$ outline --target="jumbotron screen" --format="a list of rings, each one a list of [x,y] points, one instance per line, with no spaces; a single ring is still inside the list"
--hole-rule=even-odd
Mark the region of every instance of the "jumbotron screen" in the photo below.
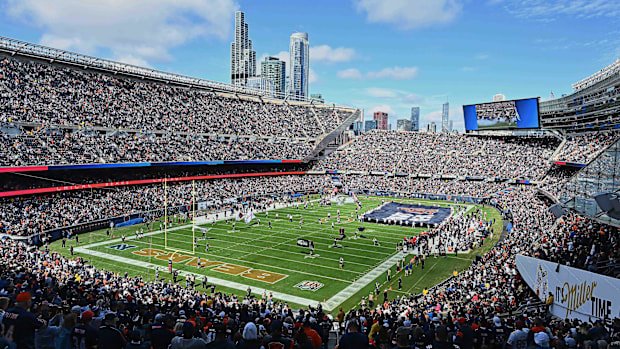
[[[526,129],[540,128],[539,115],[538,98],[525,99],[468,105],[463,106],[465,129],[466,131],[483,130]]]

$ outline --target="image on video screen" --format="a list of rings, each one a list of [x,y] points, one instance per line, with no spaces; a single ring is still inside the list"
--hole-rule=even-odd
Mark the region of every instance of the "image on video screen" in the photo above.
[[[476,105],[476,112],[478,123],[478,129],[486,129],[507,128],[516,127],[520,117],[516,107],[515,101],[507,101],[503,102],[496,102]]]

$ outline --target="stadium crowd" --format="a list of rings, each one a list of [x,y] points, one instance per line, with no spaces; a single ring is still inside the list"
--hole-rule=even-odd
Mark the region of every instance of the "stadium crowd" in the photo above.
[[[432,194],[459,195],[478,197],[485,197],[501,190],[507,186],[505,183],[500,183],[480,181],[473,181],[450,179],[417,178],[409,177],[393,177],[360,175],[344,175],[339,177],[344,186],[351,189],[391,191],[407,193]]]
[[[200,90],[175,87],[166,84],[149,82],[99,73],[92,71],[67,68],[39,62],[4,57],[0,61],[0,79],[2,83],[0,97],[0,123],[10,122],[46,125],[83,126],[97,126],[113,129],[154,130],[170,132],[183,132],[240,135],[255,135],[289,137],[318,137],[324,132],[330,132],[333,127],[353,114],[353,110],[344,109],[333,112],[324,112],[322,107],[316,115],[307,110],[307,106],[272,102],[264,103],[259,100],[248,100],[233,96],[226,96]]]
[[[129,348],[142,349],[221,348],[225,349],[270,347],[268,342],[301,343],[297,348],[316,348],[327,340],[333,317],[327,315],[320,307],[294,313],[285,303],[275,300],[271,294],[238,296],[219,293],[205,278],[185,286],[167,279],[147,282],[140,276],[119,275],[105,270],[96,269],[80,258],[68,259],[54,252],[35,249],[15,240],[1,240],[0,248],[3,257],[0,261],[0,321],[4,336],[0,340],[0,348],[29,349],[51,348],[62,349],[120,349]],[[197,289],[202,285],[203,293]]]
[[[387,172],[392,173],[488,177],[541,179],[548,168],[547,163],[557,145],[557,139],[548,137],[538,138],[505,138],[483,137],[441,133],[391,132],[375,130],[362,134],[342,149],[332,153],[313,167],[318,170],[342,170]]]
[[[247,177],[243,178],[196,181],[194,190],[192,182],[170,182],[165,189],[163,183],[141,186],[130,186],[118,188],[60,192],[48,195],[0,199],[0,232],[22,236],[35,234],[55,228],[72,226],[76,224],[161,209],[166,205],[170,208],[189,204],[193,195],[205,201],[211,201],[213,206],[221,205],[226,199],[231,199],[272,195],[277,196],[285,192],[318,191],[332,186],[328,176],[298,176],[286,175],[269,177]]]
[[[539,240],[531,250],[523,252],[538,258],[577,268],[584,269],[589,271],[614,277],[620,277],[620,235],[617,228],[609,225],[604,225],[571,212],[561,218],[553,230],[542,231],[538,238]]]
[[[564,226],[556,228],[544,202],[529,188],[512,188],[489,200],[513,220],[513,229],[490,251],[464,271],[418,296],[401,296],[370,307],[363,306],[348,313],[329,314],[320,307],[294,311],[268,294],[242,297],[215,292],[206,279],[182,285],[163,278],[149,282],[138,276],[121,275],[94,268],[80,258],[68,259],[46,249],[38,249],[10,239],[0,240],[0,250],[4,258],[0,259],[0,315],[5,335],[0,347],[25,348],[257,348],[270,348],[269,343],[285,344],[284,348],[319,348],[328,341],[333,322],[339,323],[343,334],[339,339],[339,349],[356,348],[591,348],[614,348],[620,345],[620,323],[607,324],[545,318],[544,307],[532,306],[524,314],[512,315],[520,306],[534,303],[534,295],[522,281],[513,262],[517,253],[530,253],[568,262],[574,266],[586,267],[591,264],[580,258],[591,248],[599,256],[609,252],[608,243],[618,231],[608,232],[605,238],[595,238],[601,228],[577,216],[566,217]],[[453,219],[418,241],[421,245],[435,239],[446,239],[451,233],[460,240],[472,226],[479,226],[482,234],[467,243],[451,246],[462,250],[471,248],[489,233],[489,225],[479,211],[468,216]],[[566,246],[565,250],[559,251],[553,247]],[[13,321],[22,315],[22,321]],[[427,252],[426,258],[434,258]]]
[[[347,315],[341,310],[334,316],[317,307],[295,311],[269,294],[238,296],[220,293],[206,280],[186,280],[185,286],[157,273],[156,282],[139,275],[117,274],[93,267],[79,257],[69,259],[44,247],[39,249],[17,240],[0,239],[0,349],[122,349],[282,348],[317,349],[327,345],[333,323],[339,323],[339,349],[388,348],[620,348],[620,318],[611,323],[558,320],[547,316],[546,308],[523,281],[515,266],[515,255],[524,254],[614,277],[620,276],[619,230],[571,213],[556,221],[534,188],[510,186],[506,183],[452,179],[347,175],[339,177],[346,188],[483,197],[513,224],[493,247],[464,270],[419,295],[402,294],[375,304],[366,299]],[[0,135],[0,166],[111,162],[299,158],[310,152],[310,143],[290,138],[316,138],[334,129],[353,114],[350,110],[254,100],[136,80],[12,58],[0,59],[0,124],[29,124],[33,131]],[[552,137],[486,137],[466,135],[370,131],[313,166],[317,170],[375,171],[384,173],[484,177],[544,179],[540,187],[557,197],[570,188],[569,172],[549,171],[548,161],[559,143]],[[65,192],[0,200],[0,231],[15,236],[26,236],[56,228],[164,208],[187,205],[194,194],[193,182],[172,182],[164,189],[163,184]],[[217,207],[240,197],[268,197],[288,192],[332,190],[332,176],[273,176],[195,182],[195,195]],[[407,243],[424,252],[424,258],[449,258],[433,255],[432,251],[460,252],[473,249],[488,239],[492,223],[479,210],[472,214],[449,219]],[[586,164],[617,138],[615,132],[571,136],[555,159]],[[198,134],[245,135],[232,141]],[[612,159],[601,160],[592,168],[610,169]],[[80,126],[77,132],[64,132],[53,125]],[[288,137],[274,143],[257,136]],[[108,134],[92,131],[91,127],[109,128]]]
[[[10,166],[111,163],[170,161],[246,160],[269,159],[301,159],[313,149],[310,143],[296,139],[266,139],[253,137],[225,140],[215,136],[209,137],[168,134],[161,135],[137,133],[132,135],[122,132],[108,136],[97,132],[64,132],[58,128],[49,132],[31,132],[25,135],[13,136],[0,134],[0,166]]]
[[[599,265],[607,263],[604,257],[614,248],[617,256],[617,243],[612,247],[607,246],[612,239],[617,239],[617,231],[605,233],[603,238],[593,237],[599,231],[587,221],[575,216],[569,218],[564,228],[552,229],[554,221],[545,203],[537,198],[534,190],[527,188],[520,188],[512,190],[506,190],[490,201],[513,219],[513,229],[479,260],[474,261],[468,269],[417,296],[402,295],[371,307],[362,306],[347,315],[349,332],[362,333],[365,340],[371,340],[378,348],[384,343],[389,347],[394,344],[399,348],[575,348],[620,348],[620,318],[611,324],[598,321],[594,323],[554,319],[546,316],[544,306],[538,305],[534,294],[522,280],[516,268],[514,260],[516,254],[523,253],[541,254],[541,242],[547,249],[547,257],[558,251],[561,255],[548,257],[575,266],[586,267],[590,265],[584,255],[590,255],[593,261],[600,255]],[[589,238],[569,233],[583,229]],[[521,306],[528,306],[525,313],[517,312]],[[355,335],[358,339],[362,342],[362,335]]]
[[[598,155],[604,149],[613,142],[618,139],[618,132],[614,131],[604,131],[584,134],[570,135],[566,136],[566,142],[556,156],[556,160],[574,163],[587,164]]]

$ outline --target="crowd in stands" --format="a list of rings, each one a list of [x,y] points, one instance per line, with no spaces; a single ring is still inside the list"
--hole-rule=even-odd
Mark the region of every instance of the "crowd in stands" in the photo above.
[[[417,296],[400,296],[372,306],[363,306],[349,313],[346,318],[355,325],[348,332],[361,333],[379,347],[384,343],[405,348],[493,348],[609,348],[620,348],[620,318],[611,324],[552,319],[546,316],[544,307],[530,307],[528,312],[518,315],[510,315],[521,306],[535,303],[534,294],[522,280],[515,266],[515,255],[520,253],[543,254],[555,261],[588,268],[593,271],[601,271],[600,266],[608,267],[608,258],[612,252],[617,255],[617,242],[612,247],[608,246],[612,240],[617,241],[617,230],[610,231],[575,216],[567,218],[564,227],[552,229],[554,221],[544,202],[537,198],[535,191],[529,188],[518,188],[504,191],[490,201],[512,219],[514,226],[481,260],[474,261],[469,268],[434,288],[429,289]],[[602,237],[595,237],[601,230],[605,232]],[[593,262],[597,269],[590,268]]]
[[[340,324],[339,349],[388,348],[620,348],[620,318],[611,323],[551,319],[516,269],[515,255],[523,254],[613,277],[620,276],[619,230],[572,213],[556,221],[534,188],[511,186],[505,183],[472,180],[354,175],[339,176],[345,188],[484,197],[513,224],[498,243],[464,270],[419,295],[402,294],[375,304],[366,298],[355,310],[333,316],[319,307],[294,311],[268,294],[241,297],[219,293],[206,279],[183,286],[166,278],[149,281],[139,275],[121,275],[93,267],[80,258],[68,259],[44,247],[39,249],[17,240],[0,239],[0,349],[116,349],[288,348],[305,349],[325,347],[334,321]],[[0,60],[0,123],[35,124],[39,127],[18,135],[0,134],[0,166],[112,162],[224,160],[275,158],[301,158],[311,150],[310,143],[290,138],[316,138],[334,129],[350,116],[353,111],[246,99],[21,60],[6,57]],[[548,161],[560,142],[551,137],[503,138],[452,134],[372,131],[365,133],[314,166],[318,170],[372,171],[405,174],[545,179],[540,187],[557,198],[562,197],[572,172],[549,170]],[[0,232],[15,236],[25,236],[75,224],[188,204],[194,194],[220,208],[228,198],[277,196],[284,192],[323,191],[334,186],[330,175],[226,179],[206,181],[160,184],[65,192],[0,200]],[[493,222],[480,211],[451,219],[409,242],[428,258],[445,258],[431,254],[431,250],[464,251],[473,249],[488,240]],[[570,136],[555,159],[586,164],[617,138],[615,132]],[[56,125],[82,127],[74,133],[51,127]],[[227,140],[219,139],[222,134],[251,136]],[[109,128],[109,135],[90,130],[93,126]],[[594,164],[609,171],[611,159]],[[257,136],[288,137],[274,142]],[[526,313],[517,312],[523,305],[530,305]]]
[[[471,176],[538,179],[543,177],[548,168],[548,161],[558,143],[556,139],[548,137],[538,138],[509,138],[479,137],[444,133],[390,132],[374,130],[365,133],[355,139],[341,150],[332,153],[314,167],[318,170],[336,170],[373,171],[394,173],[463,176]]]
[[[45,125],[96,126],[114,129],[125,129],[239,135],[255,135],[289,137],[317,137],[325,132],[329,132],[340,122],[353,114],[353,110],[340,110],[339,114],[319,112],[316,117],[307,106],[245,99],[235,96],[226,96],[200,90],[175,87],[161,83],[154,83],[99,73],[88,70],[80,70],[13,58],[1,58],[0,63],[0,123],[12,122]]]
[[[226,140],[217,136],[208,137],[173,134],[160,135],[139,133],[131,135],[123,132],[107,135],[96,132],[74,132],[58,129],[48,131],[32,132],[18,136],[11,136],[0,133],[0,166],[28,166],[71,164],[113,163],[174,161],[185,161],[283,159],[301,159],[313,149],[310,143],[296,139],[267,139],[255,137],[237,138]]]
[[[604,225],[573,213],[569,213],[560,219],[553,230],[542,231],[534,248],[524,252],[538,258],[577,268],[584,269],[589,271],[614,277],[620,277],[620,236],[618,228],[608,225]]]
[[[620,321],[609,323],[562,320],[546,317],[544,306],[532,307],[525,313],[510,315],[520,306],[534,302],[534,295],[520,278],[514,263],[514,256],[519,253],[529,253],[597,271],[583,258],[584,254],[599,257],[611,252],[606,246],[617,231],[608,231],[605,238],[595,237],[604,228],[575,216],[566,217],[564,227],[554,229],[553,218],[547,211],[547,205],[537,197],[531,188],[515,188],[503,192],[490,201],[515,223],[513,229],[494,247],[466,270],[417,296],[405,295],[352,310],[347,314],[341,311],[332,315],[317,307],[294,311],[268,294],[241,297],[216,292],[206,280],[184,286],[166,279],[147,281],[139,275],[121,275],[92,267],[80,258],[68,259],[46,249],[38,249],[10,239],[0,240],[0,250],[4,258],[0,259],[0,315],[5,336],[0,342],[2,349],[11,341],[15,348],[76,348],[74,343],[83,344],[85,348],[254,348],[271,348],[268,343],[278,343],[290,348],[319,348],[328,341],[333,322],[340,324],[343,334],[339,339],[338,349],[390,348],[620,348]],[[482,237],[488,236],[491,222],[479,212],[450,220],[418,242],[463,235],[472,225],[481,226]],[[476,240],[455,247],[462,251],[482,242],[479,235]],[[29,321],[15,322],[18,313]],[[427,251],[426,258],[444,258],[431,256]]]
[[[339,177],[344,186],[348,188],[366,190],[375,190],[425,194],[433,194],[460,195],[478,197],[485,197],[501,190],[508,185],[504,183],[500,183],[481,181],[473,181],[450,179],[418,178],[408,177],[392,177],[365,175],[344,175]]]
[[[604,149],[618,139],[618,133],[614,131],[607,131],[603,132],[597,132],[575,135],[566,135],[566,142],[559,152],[556,156],[556,160],[574,163],[587,164],[599,154]]]
[[[331,186],[330,178],[323,176],[288,176],[249,177],[234,179],[208,180],[195,182],[195,186],[190,182],[170,182],[165,189],[163,183],[140,186],[132,186],[91,190],[58,192],[50,195],[0,199],[0,232],[22,236],[35,234],[54,228],[71,226],[76,224],[160,209],[166,205],[171,208],[189,204],[193,195],[204,201],[212,201],[214,205],[220,205],[227,199],[249,197],[256,197],[264,195],[276,195],[289,192],[317,191]]]
[[[0,348],[21,349],[89,349],[93,348],[104,349],[156,349],[207,348],[242,349],[255,349],[272,342],[295,342],[303,344],[299,348],[315,348],[328,338],[333,317],[325,313],[320,307],[307,309],[294,313],[285,303],[275,300],[271,294],[236,296],[215,292],[215,285],[208,284],[206,278],[185,286],[163,278],[148,282],[138,275],[132,277],[94,268],[80,258],[68,259],[55,252],[34,249],[21,242],[10,240],[0,240],[0,250],[3,256],[0,260],[0,323],[3,331],[0,340]]]

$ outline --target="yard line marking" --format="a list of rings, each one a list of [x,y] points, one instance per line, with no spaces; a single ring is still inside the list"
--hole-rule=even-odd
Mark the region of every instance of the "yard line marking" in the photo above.
[[[246,254],[246,256],[256,254],[251,252],[243,250],[236,249],[232,247],[220,247],[212,246],[208,254],[197,251],[194,253],[200,253],[204,254],[208,256],[212,256],[211,251],[215,253],[222,252],[237,252]],[[293,253],[296,255],[305,255],[305,254],[297,252],[286,250],[278,249],[271,247],[266,247],[262,250],[270,249],[268,250],[274,250],[280,252],[288,252]],[[352,264],[360,265],[366,267],[373,266],[373,264],[364,263],[360,263],[350,262]],[[176,239],[168,238],[168,241],[183,243],[187,243],[187,241]],[[342,253],[342,255],[346,255],[359,258],[363,258],[365,256]],[[267,255],[269,257],[286,260],[287,261],[295,261],[297,260],[280,258],[275,256]],[[318,252],[322,251],[325,252],[330,253],[330,251],[322,249],[314,249]],[[336,259],[326,257],[322,259],[326,260],[339,261]],[[283,244],[292,240],[296,240],[298,238],[295,238],[284,241]],[[164,238],[157,236],[155,238],[160,240]],[[235,244],[233,246],[243,245],[241,244]],[[231,242],[227,241],[221,240],[225,242]],[[330,267],[324,266],[328,269]],[[250,240],[255,242],[256,240]],[[250,245],[246,246],[254,247]],[[276,244],[281,245],[282,243]],[[297,262],[301,262],[303,261],[297,261]],[[306,264],[306,262],[302,263]]]
[[[226,259],[231,260],[236,262],[240,262],[251,263],[259,266],[273,269],[284,270],[290,272],[292,270],[290,268],[286,268],[250,261],[238,259],[233,257],[229,257],[217,255],[218,256],[210,256],[212,257],[216,257],[219,259]],[[121,239],[115,239],[113,240],[105,241],[84,246],[81,247],[82,250],[89,251],[95,251],[97,250],[91,250],[92,247],[96,247],[108,244],[110,243],[121,242]],[[352,281],[343,280],[342,278],[338,278],[306,272],[305,271],[293,270],[297,273],[299,273],[343,282],[349,283]],[[164,245],[148,243],[140,240],[135,240],[135,237],[132,237],[135,243],[139,243],[147,246],[154,247],[164,247]],[[209,256],[209,255],[199,252],[196,253],[205,256]],[[357,273],[353,271],[348,271],[344,270],[346,272]],[[130,238],[126,238],[126,240],[130,240]],[[89,254],[89,252],[85,252],[83,253]],[[160,233],[158,232],[152,232],[155,233]],[[99,251],[97,252],[104,253]]]

